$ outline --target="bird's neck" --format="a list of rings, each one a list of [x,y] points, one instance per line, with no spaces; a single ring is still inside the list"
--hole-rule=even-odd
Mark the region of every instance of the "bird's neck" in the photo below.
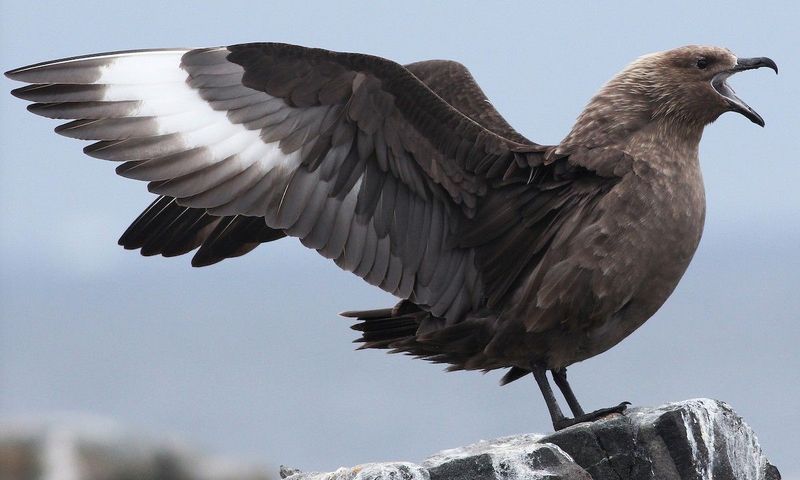
[[[689,121],[685,118],[664,115],[658,110],[654,110],[653,102],[647,95],[632,88],[623,88],[613,84],[605,87],[592,99],[576,121],[571,131],[558,146],[557,153],[568,155],[575,152],[588,149],[617,149],[627,152],[651,147],[656,145],[688,153],[697,151],[705,123]],[[642,142],[649,145],[645,148]]]

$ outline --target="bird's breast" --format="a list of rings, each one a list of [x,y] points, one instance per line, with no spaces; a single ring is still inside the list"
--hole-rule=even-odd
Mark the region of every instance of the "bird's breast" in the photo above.
[[[490,347],[493,355],[508,357],[510,363],[523,367],[530,359],[537,359],[552,368],[559,368],[594,356],[611,348],[633,332],[657,311],[673,291],[686,270],[699,242],[703,227],[705,211],[705,196],[699,167],[696,162],[687,169],[656,170],[650,165],[637,165],[600,199],[589,221],[562,245],[549,251],[541,263],[547,270],[529,278],[531,289],[521,288],[514,299],[514,307],[506,317],[513,319],[503,323]]]
[[[614,188],[604,200],[602,221],[608,233],[609,242],[597,255],[595,295],[618,308],[614,312],[586,323],[585,340],[577,353],[580,360],[596,355],[614,346],[640,326],[660,308],[674,290],[687,268],[699,244],[705,219],[705,193],[698,161],[687,161],[679,168],[655,170],[652,165],[640,164]]]

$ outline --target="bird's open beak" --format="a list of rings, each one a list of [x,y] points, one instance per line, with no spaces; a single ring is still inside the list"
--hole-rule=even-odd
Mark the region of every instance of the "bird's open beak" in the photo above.
[[[711,83],[714,89],[728,102],[731,111],[740,113],[753,122],[763,127],[765,123],[762,117],[741,99],[735,95],[734,90],[727,84],[726,80],[732,75],[742,71],[766,67],[773,69],[778,74],[778,68],[775,62],[769,58],[765,57],[758,57],[756,58],[739,58],[736,64],[733,68],[719,73],[714,76]]]

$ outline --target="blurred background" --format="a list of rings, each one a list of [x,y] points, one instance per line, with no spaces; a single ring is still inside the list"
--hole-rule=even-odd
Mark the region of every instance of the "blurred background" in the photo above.
[[[394,305],[395,300],[289,239],[263,246],[246,256],[203,269],[191,269],[188,258],[145,258],[116,246],[117,237],[152,199],[142,184],[116,177],[111,164],[81,155],[81,143],[51,133],[57,123],[26,113],[25,103],[5,93],[0,95],[0,415],[0,431],[33,431],[53,416],[72,419],[58,425],[119,424],[158,438],[180,438],[204,451],[258,465],[273,473],[278,463],[315,471],[385,459],[419,461],[435,451],[513,433],[550,431],[550,419],[533,380],[527,378],[502,388],[496,386],[502,373],[442,373],[442,367],[378,351],[352,351],[357,336],[337,311]],[[454,59],[466,64],[496,107],[517,130],[538,143],[558,143],[592,94],[608,79],[638,55],[691,43],[723,45],[742,56],[770,56],[781,66],[779,77],[764,69],[737,76],[730,83],[768,122],[763,130],[739,115],[727,114],[707,129],[700,148],[709,202],[705,235],[691,267],[669,301],[647,324],[613,350],[570,368],[571,383],[589,410],[628,400],[637,405],[657,405],[698,396],[725,400],[752,426],[768,456],[787,479],[800,479],[800,459],[797,455],[800,318],[800,161],[798,56],[800,9],[797,2],[678,2],[669,4],[561,2],[545,5],[538,2],[174,2],[28,2],[0,0],[0,70],[61,57],[132,48],[213,46],[252,41],[274,41],[379,55],[404,63],[433,58]],[[0,87],[4,93],[19,85],[2,77]]]

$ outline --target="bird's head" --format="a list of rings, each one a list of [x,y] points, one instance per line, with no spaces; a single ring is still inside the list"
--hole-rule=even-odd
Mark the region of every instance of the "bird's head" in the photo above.
[[[702,126],[714,121],[723,113],[733,111],[741,114],[760,126],[765,126],[762,117],[736,95],[727,82],[728,77],[738,72],[765,67],[772,68],[777,74],[778,68],[774,61],[766,57],[748,58],[739,58],[726,48],[691,45],[640,57],[619,74],[617,78],[621,87],[625,85],[648,97],[651,103],[653,117],[678,120]]]
[[[634,61],[615,76],[595,95],[578,118],[570,133],[560,144],[558,152],[567,153],[581,147],[595,148],[604,145],[613,145],[625,141],[642,129],[669,132],[672,140],[680,139],[690,145],[698,145],[704,127],[728,111],[738,112],[758,125],[764,126],[763,118],[736,95],[726,81],[730,76],[741,71],[767,67],[777,71],[776,63],[767,57],[739,58],[726,48],[691,45],[643,56]]]

